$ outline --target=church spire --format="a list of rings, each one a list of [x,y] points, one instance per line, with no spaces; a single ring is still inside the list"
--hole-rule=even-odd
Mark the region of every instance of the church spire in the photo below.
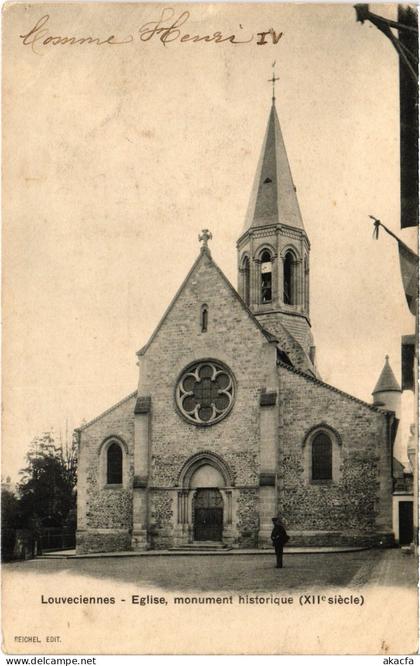
[[[275,105],[274,81],[278,79],[274,76],[269,80],[273,82],[273,92],[272,103],[265,135],[250,198],[244,226],[242,233],[245,233],[248,229],[273,224],[284,224],[303,230],[304,228],[284,142]]]
[[[275,105],[275,84],[277,80],[274,71],[269,82],[273,85],[272,104],[243,229],[237,243],[238,253],[238,291],[250,309],[268,331],[280,340],[286,329],[307,359],[308,366],[313,365],[315,352],[310,321],[309,282],[309,261],[310,245],[303,224]]]

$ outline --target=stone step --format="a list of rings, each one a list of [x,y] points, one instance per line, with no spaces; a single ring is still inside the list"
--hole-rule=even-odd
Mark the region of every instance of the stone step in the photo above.
[[[206,541],[199,541],[191,543],[185,545],[174,547],[169,550],[174,551],[193,551],[203,550],[207,551],[212,550],[231,550],[231,548],[226,544],[220,542]]]

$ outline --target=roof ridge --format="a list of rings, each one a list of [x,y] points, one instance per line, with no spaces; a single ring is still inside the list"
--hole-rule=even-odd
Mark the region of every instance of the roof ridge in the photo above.
[[[256,318],[223,272],[212,257],[208,248],[202,246],[200,253],[169,304],[150,337],[148,341],[137,353],[138,357],[144,355],[157,335],[165,320],[174,306],[194,271],[204,256],[206,256],[210,262],[218,272],[228,287],[252,320],[257,326],[261,333],[270,341],[277,341],[277,338],[273,337],[261,324]]]
[[[91,420],[77,428],[75,428],[75,432],[80,432],[93,424],[112,411],[121,405],[125,402],[137,395],[138,391],[136,390],[124,398],[107,409]]]

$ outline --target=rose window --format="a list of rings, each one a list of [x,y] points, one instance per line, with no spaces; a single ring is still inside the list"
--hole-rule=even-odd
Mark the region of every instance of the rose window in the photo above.
[[[198,425],[210,425],[219,421],[226,416],[232,407],[234,399],[234,383],[233,378],[229,370],[219,362],[211,361],[204,361],[195,363],[187,367],[182,374],[176,389],[176,403],[183,416],[189,421]]]

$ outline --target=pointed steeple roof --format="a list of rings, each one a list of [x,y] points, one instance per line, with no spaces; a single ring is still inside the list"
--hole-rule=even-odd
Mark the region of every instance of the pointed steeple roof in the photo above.
[[[389,357],[388,354],[385,358],[385,363],[379,378],[375,387],[372,393],[374,395],[380,392],[387,392],[392,391],[401,392],[401,388],[397,381],[389,363]]]
[[[246,216],[243,233],[251,228],[280,223],[304,230],[304,228],[294,185],[275,105],[273,100],[263,144]]]

